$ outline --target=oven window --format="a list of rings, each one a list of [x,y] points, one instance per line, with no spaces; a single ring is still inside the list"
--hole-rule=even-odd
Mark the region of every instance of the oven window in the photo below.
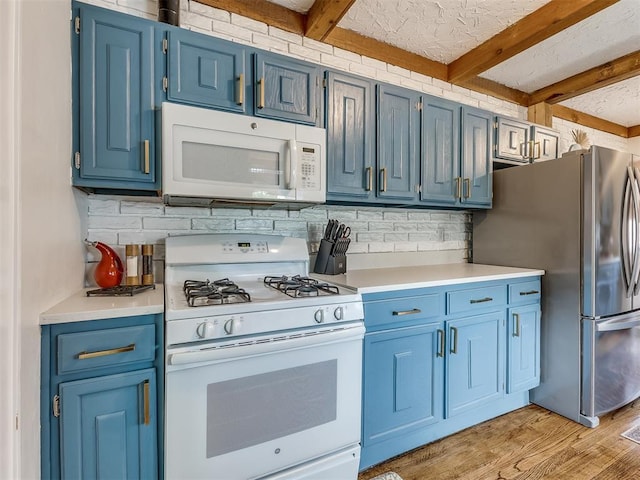
[[[230,380],[209,384],[207,388],[207,458],[235,451],[318,426],[336,420],[337,390],[337,359]]]
[[[258,150],[247,147],[239,148],[228,146],[183,141],[182,146],[183,153],[182,160],[183,177],[188,178],[238,184],[268,185],[278,187],[281,183],[280,156],[279,152]]]

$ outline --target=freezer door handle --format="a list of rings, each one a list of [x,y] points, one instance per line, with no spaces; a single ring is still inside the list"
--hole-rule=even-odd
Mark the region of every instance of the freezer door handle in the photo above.
[[[629,329],[640,327],[640,314],[635,312],[633,313],[614,317],[609,319],[596,321],[595,324],[595,331],[598,332],[613,331]]]

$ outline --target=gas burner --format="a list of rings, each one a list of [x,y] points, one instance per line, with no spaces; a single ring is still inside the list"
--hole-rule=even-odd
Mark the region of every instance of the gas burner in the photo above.
[[[185,280],[183,288],[188,305],[193,307],[202,306],[250,302],[251,298],[248,293],[227,278],[211,282],[207,279],[206,281]]]
[[[322,294],[339,294],[339,290],[336,286],[321,282],[312,278],[296,275],[292,277],[282,276],[268,276],[264,278],[264,283],[269,286],[280,291],[293,298],[304,297],[318,296]]]

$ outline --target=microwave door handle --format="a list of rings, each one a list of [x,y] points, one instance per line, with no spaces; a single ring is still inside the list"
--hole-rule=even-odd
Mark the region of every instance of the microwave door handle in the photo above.
[[[298,159],[298,152],[297,143],[295,139],[290,139],[288,143],[289,144],[289,148],[288,165],[286,165],[285,176],[285,180],[286,188],[290,190],[294,190],[296,183],[296,179]]]

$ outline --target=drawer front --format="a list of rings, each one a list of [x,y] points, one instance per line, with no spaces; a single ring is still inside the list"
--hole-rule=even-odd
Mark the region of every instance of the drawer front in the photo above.
[[[509,304],[521,304],[536,303],[540,301],[541,295],[541,284],[540,279],[509,285],[508,298]]]
[[[138,362],[153,361],[155,357],[155,325],[135,326],[73,333],[61,334],[57,336],[57,370],[59,375],[99,368]]]
[[[473,312],[477,310],[483,310],[492,307],[506,304],[507,294],[507,290],[506,285],[496,285],[484,287],[472,288],[447,292],[447,314],[454,314],[464,312]]]
[[[444,306],[443,295],[438,293],[424,295],[411,297],[405,297],[387,300],[366,302],[364,306],[365,318],[365,323],[366,327],[380,326],[387,324],[396,324],[402,322],[409,322],[420,319],[431,318],[444,315]]]

